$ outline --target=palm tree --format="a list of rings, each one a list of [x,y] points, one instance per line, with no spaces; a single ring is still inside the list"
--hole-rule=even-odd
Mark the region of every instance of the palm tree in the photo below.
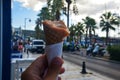
[[[51,10],[51,14],[53,18],[53,20],[57,19],[55,20],[60,20],[60,15],[61,15],[60,11],[63,9],[64,5],[64,4],[63,0],[47,0],[47,4],[49,9]]]
[[[41,28],[40,30],[41,24],[40,26],[41,22],[39,18],[37,18],[36,23],[35,29],[35,33],[36,39],[40,39],[41,35]]]
[[[39,17],[36,21],[35,31],[35,35],[36,39],[43,39],[44,40],[45,39],[44,34],[44,33],[41,27]]]
[[[77,23],[75,29],[76,35],[80,37],[80,41],[81,43],[81,39],[84,32],[84,25],[82,23],[78,22],[78,25]]]
[[[42,31],[41,30],[43,29],[40,29],[43,19],[44,20],[48,19],[49,20],[53,18],[51,16],[49,10],[47,7],[43,7],[40,11],[41,12],[37,15],[38,17],[36,21],[35,31],[36,33],[36,38],[38,39],[43,36],[42,35],[41,33]]]
[[[38,22],[36,20],[36,24],[37,24],[35,28],[35,33],[36,39],[40,39],[40,28]]]
[[[76,27],[73,23],[69,29],[70,31],[70,37],[72,41],[75,39],[75,27]]]
[[[42,21],[48,19],[46,20],[51,20],[52,18],[50,14],[49,9],[47,7],[43,7],[40,11],[41,12],[37,15],[38,17],[36,20],[36,27],[40,27],[41,27]],[[39,28],[37,28],[37,29],[38,29]]]
[[[86,34],[85,43],[87,43],[88,30],[89,32],[90,44],[91,42],[92,32],[93,30],[95,34],[96,25],[95,27],[96,23],[96,21],[92,18],[88,16],[84,19],[83,18],[84,23],[86,26]],[[86,44],[85,45],[86,47]]]
[[[99,28],[95,25],[93,26],[92,27],[93,34],[94,38],[96,34],[95,30]]]
[[[110,12],[105,12],[107,13],[102,14],[100,18],[101,19],[100,22],[100,26],[102,29],[102,31],[106,31],[106,46],[108,43],[109,31],[111,30],[115,30],[114,26],[112,25],[118,25],[119,23],[118,19],[115,17],[115,15]]]
[[[47,20],[45,19],[51,20],[52,18],[48,8],[47,7],[43,7],[41,11],[40,9],[40,13],[36,16],[38,16],[40,21],[42,22],[42,20]]]
[[[116,13],[112,14],[117,18],[118,22],[118,28],[120,25],[120,15]],[[120,32],[118,32],[118,36],[120,33]]]

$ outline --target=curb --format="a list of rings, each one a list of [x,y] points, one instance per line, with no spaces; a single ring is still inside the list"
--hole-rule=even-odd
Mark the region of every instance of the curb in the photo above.
[[[97,57],[88,57],[90,58],[100,60],[108,62],[117,63],[115,64],[120,64],[120,62],[118,61],[106,59]],[[85,56],[81,56],[80,54],[76,52],[71,53],[73,54],[80,55],[81,57],[85,57]],[[68,51],[68,53],[69,53],[69,52]]]
[[[107,60],[103,58],[104,59],[97,57],[93,57],[94,59],[103,60],[103,61],[115,63],[120,64],[120,62],[119,61],[111,60]]]

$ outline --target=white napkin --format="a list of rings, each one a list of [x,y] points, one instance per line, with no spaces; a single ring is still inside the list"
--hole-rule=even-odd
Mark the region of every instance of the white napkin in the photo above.
[[[46,46],[45,51],[46,54],[48,59],[48,64],[50,64],[53,58],[57,57],[55,56],[61,57],[62,56],[62,52],[63,42],[59,42],[61,43],[58,43],[51,45]]]

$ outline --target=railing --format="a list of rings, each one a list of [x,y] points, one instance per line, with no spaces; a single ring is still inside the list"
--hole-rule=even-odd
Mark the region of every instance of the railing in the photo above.
[[[12,59],[11,62],[11,80],[20,80],[21,74],[35,59],[33,58],[27,58],[23,59]]]

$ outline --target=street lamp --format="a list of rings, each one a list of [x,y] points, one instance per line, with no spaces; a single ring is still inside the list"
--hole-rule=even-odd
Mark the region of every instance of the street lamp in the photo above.
[[[27,21],[31,22],[31,19],[29,18],[25,18],[24,21],[25,26],[24,24],[25,29],[24,34],[24,40],[26,37],[26,21],[29,20]]]
[[[68,7],[67,11],[68,9],[67,14],[68,12],[67,17],[67,26],[69,29],[69,12],[70,4],[73,2],[70,0],[66,0],[67,4],[68,2],[68,6],[67,9]]]

